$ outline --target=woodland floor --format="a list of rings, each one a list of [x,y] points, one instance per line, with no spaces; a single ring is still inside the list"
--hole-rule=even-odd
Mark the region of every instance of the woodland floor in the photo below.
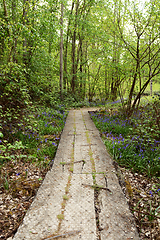
[[[151,210],[150,213],[149,212],[149,205],[148,205],[147,209],[145,204],[150,202],[153,201],[151,195],[146,194],[151,187],[157,183],[159,183],[158,179],[152,179],[152,180],[145,176],[137,173],[133,173],[133,172],[127,169],[119,167],[116,162],[115,167],[118,172],[118,177],[119,175],[119,170],[122,175],[119,179],[120,184],[125,195],[131,211],[131,213],[134,207],[134,213],[133,213],[136,223],[137,228],[141,239],[146,240],[148,239],[153,240],[160,240],[160,219],[155,219],[151,221],[149,221],[146,213],[151,214]],[[159,206],[159,200],[157,195],[157,199],[154,199],[155,204],[154,206],[155,208]],[[138,203],[140,203],[140,205],[138,208]]]

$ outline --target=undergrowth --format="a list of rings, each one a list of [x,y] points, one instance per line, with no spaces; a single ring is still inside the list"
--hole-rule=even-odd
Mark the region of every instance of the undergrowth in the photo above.
[[[134,112],[132,116],[128,118],[121,109],[116,106],[117,105],[108,108],[105,110],[101,110],[97,112],[92,112],[91,116],[96,126],[101,133],[105,144],[110,153],[119,164],[123,166],[127,167],[131,169],[135,172],[139,172],[145,174],[150,177],[156,176],[160,176],[160,130],[159,119],[160,111],[157,115],[157,109],[160,109],[160,101],[151,102],[142,106]],[[156,105],[156,111],[154,110]]]
[[[60,110],[56,110],[49,108],[32,108],[32,112],[25,116],[23,120],[18,122],[18,128],[10,124],[9,128],[5,132],[5,136],[1,131],[0,138],[0,168],[1,188],[9,190],[10,186],[12,186],[12,175],[19,175],[23,173],[16,171],[17,166],[20,162],[33,164],[41,169],[48,169],[53,162],[59,141],[61,133],[63,129],[67,115],[67,111]],[[6,166],[11,166],[12,172],[6,172],[5,170]]]

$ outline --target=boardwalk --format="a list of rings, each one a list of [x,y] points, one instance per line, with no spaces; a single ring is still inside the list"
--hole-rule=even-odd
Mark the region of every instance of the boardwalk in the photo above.
[[[71,110],[68,115],[65,127],[63,131],[52,169],[47,174],[39,190],[35,199],[26,215],[22,224],[15,235],[14,240],[49,240],[53,239],[88,240],[127,240],[131,239],[138,240],[139,238],[134,222],[133,218],[130,212],[125,198],[123,194],[116,175],[112,160],[106,150],[97,130],[89,116],[87,109]]]

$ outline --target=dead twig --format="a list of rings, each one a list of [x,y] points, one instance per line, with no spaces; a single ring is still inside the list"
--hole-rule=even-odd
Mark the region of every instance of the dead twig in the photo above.
[[[81,160],[79,161],[71,162],[65,163],[67,162],[60,162],[61,165],[71,165],[77,163],[83,162],[83,164],[85,164],[85,160]]]

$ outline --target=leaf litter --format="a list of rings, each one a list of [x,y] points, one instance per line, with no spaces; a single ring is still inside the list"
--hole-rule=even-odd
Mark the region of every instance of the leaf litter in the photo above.
[[[19,160],[17,164],[11,161],[6,164],[1,168],[0,189],[0,239],[6,239],[13,236],[16,232],[32,202],[37,192],[37,191],[50,167],[46,168],[40,168],[36,166],[36,163],[24,162]]]
[[[148,240],[146,239],[155,240],[160,240],[160,196],[159,192],[160,184],[159,180],[157,178],[153,178],[151,179],[144,175],[138,173],[134,173],[130,170],[123,167],[119,167],[117,163],[116,164],[116,171],[118,168],[118,175],[120,183],[120,184],[125,195],[130,209],[133,214],[140,237],[141,240]]]

